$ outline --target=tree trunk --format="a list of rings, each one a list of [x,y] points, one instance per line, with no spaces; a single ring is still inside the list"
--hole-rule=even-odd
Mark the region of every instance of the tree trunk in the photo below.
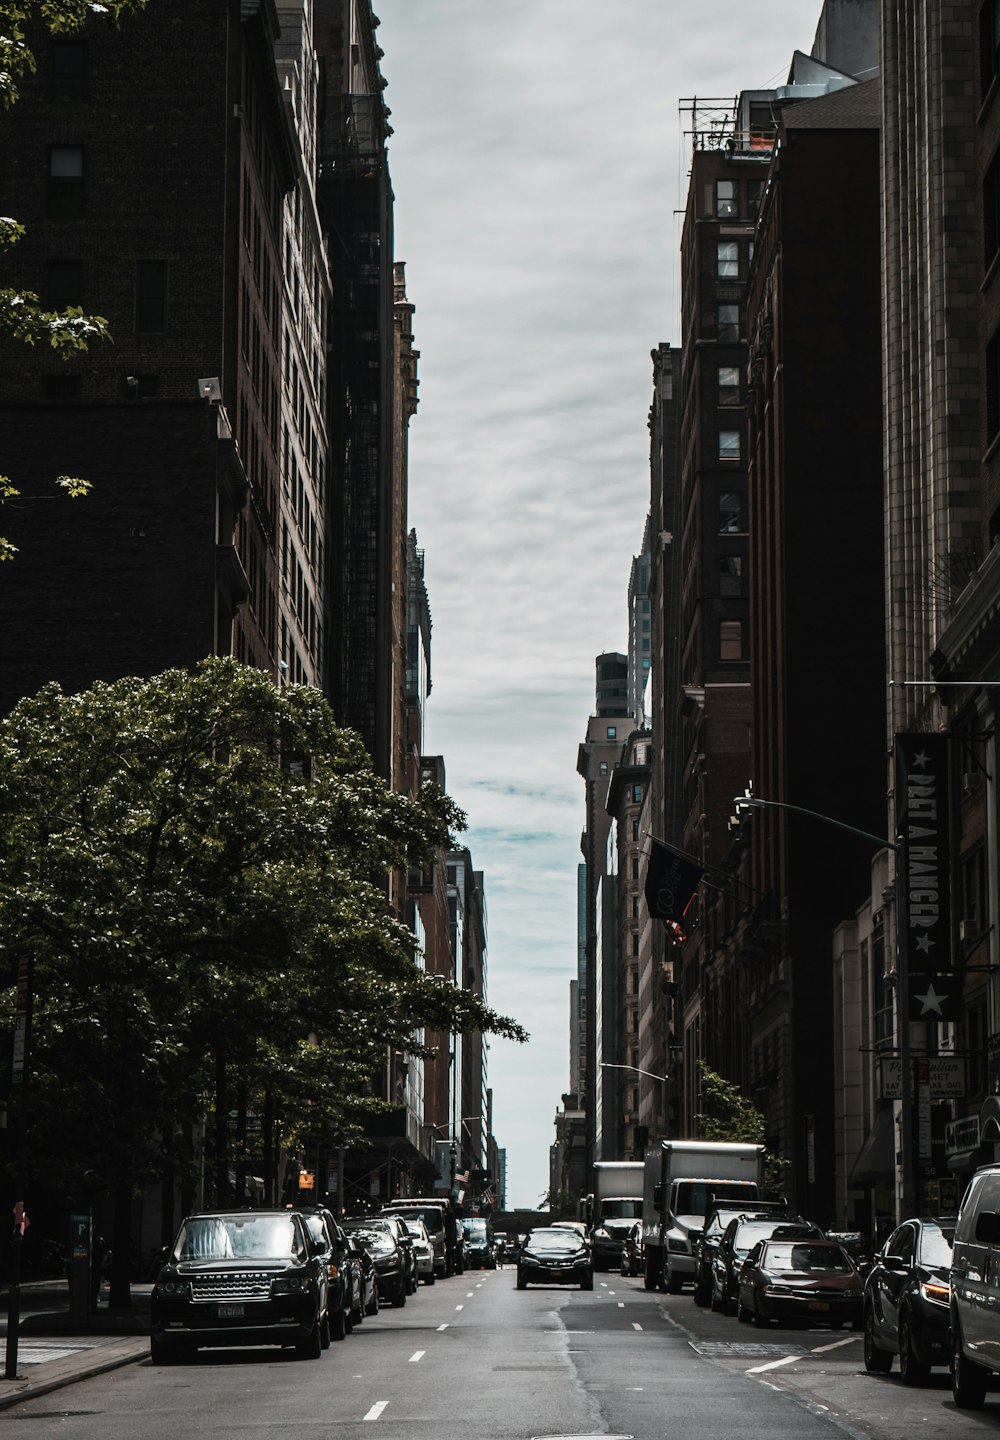
[[[131,1309],[130,1282],[131,1276],[132,1222],[132,1186],[130,1178],[117,1181],[114,1191],[114,1207],[113,1230],[111,1241],[111,1267],[109,1309]]]

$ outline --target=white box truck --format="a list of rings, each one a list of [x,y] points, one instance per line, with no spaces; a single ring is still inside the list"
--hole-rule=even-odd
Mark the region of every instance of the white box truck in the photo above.
[[[685,1281],[693,1281],[695,1269],[695,1245],[700,1235],[710,1200],[746,1201],[749,1207],[762,1196],[765,1148],[762,1144],[684,1140],[664,1140],[650,1144],[644,1161],[642,1222],[645,1263],[645,1289],[664,1288],[675,1294]]]
[[[627,1231],[643,1219],[643,1161],[618,1161],[614,1162],[595,1162],[593,1166],[593,1192],[588,1198],[588,1220],[594,1270],[620,1269],[623,1243]]]

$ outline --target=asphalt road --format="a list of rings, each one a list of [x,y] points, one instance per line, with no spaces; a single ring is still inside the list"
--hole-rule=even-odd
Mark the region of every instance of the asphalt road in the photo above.
[[[895,1374],[887,1379],[864,1374],[860,1334],[821,1328],[759,1332],[695,1306],[690,1297],[647,1294],[638,1280],[598,1275],[593,1293],[538,1286],[518,1293],[510,1269],[456,1277],[420,1291],[402,1310],[384,1310],[312,1362],[266,1350],[202,1352],[190,1365],[157,1367],[146,1361],[18,1406],[4,1415],[5,1429],[33,1422],[30,1435],[53,1434],[72,1440],[287,1440],[288,1434],[361,1440],[517,1440],[621,1436],[649,1440],[826,1440],[849,1434],[891,1440],[912,1440],[914,1429],[930,1440],[1000,1431],[1000,1397],[990,1399],[982,1415],[961,1414],[953,1407],[945,1371],[926,1390],[905,1390]]]

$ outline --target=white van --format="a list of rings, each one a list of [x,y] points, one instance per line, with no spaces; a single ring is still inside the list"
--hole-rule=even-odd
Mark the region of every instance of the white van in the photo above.
[[[994,1164],[978,1170],[971,1179],[961,1205],[955,1231],[952,1256],[950,1314],[953,1397],[959,1408],[981,1408],[992,1379],[1000,1376],[1000,1165]]]

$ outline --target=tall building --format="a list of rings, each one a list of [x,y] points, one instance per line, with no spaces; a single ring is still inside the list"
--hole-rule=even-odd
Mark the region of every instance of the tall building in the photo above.
[[[8,206],[28,228],[8,264],[9,283],[32,290],[54,307],[76,304],[107,317],[113,340],[63,364],[42,350],[3,344],[2,423],[6,466],[24,497],[5,508],[5,528],[21,551],[5,585],[3,709],[51,678],[72,689],[127,673],[151,673],[213,654],[232,654],[273,674],[324,683],[322,601],[327,450],[323,364],[331,282],[313,192],[317,65],[306,2],[285,5],[286,37],[280,45],[275,5],[238,6],[234,0],[181,1],[168,12],[156,5],[131,18],[122,33],[96,20],[72,38],[32,32],[38,66],[0,136]],[[94,484],[90,497],[71,506],[50,497],[58,473],[81,474]],[[170,112],[169,144],[150,145],[148,117]]]
[[[637,726],[644,724],[644,704],[651,663],[651,603],[649,593],[651,546],[651,518],[647,516],[640,553],[633,557],[628,589],[628,709]]]

